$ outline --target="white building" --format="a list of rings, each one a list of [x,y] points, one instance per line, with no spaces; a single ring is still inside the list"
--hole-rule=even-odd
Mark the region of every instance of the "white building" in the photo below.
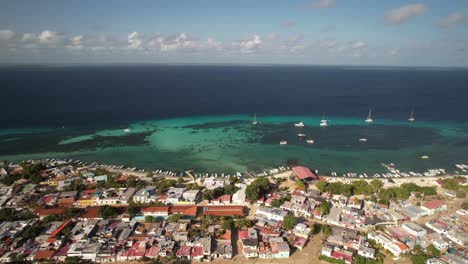
[[[402,228],[410,234],[416,237],[424,236],[426,234],[426,230],[420,226],[412,222],[406,222],[402,224]]]
[[[256,216],[259,216],[260,218],[264,218],[268,220],[283,221],[285,216],[287,215],[287,211],[277,208],[272,208],[260,206],[256,212]]]
[[[421,208],[427,211],[429,215],[448,210],[447,209],[447,204],[439,200],[432,200],[434,201],[427,202],[422,205]]]
[[[147,203],[154,202],[158,199],[157,198],[155,194],[155,188],[151,186],[148,186],[136,192],[133,197],[133,201],[137,203]]]
[[[183,192],[182,196],[184,200],[191,202],[197,202],[199,198],[200,192],[197,190],[188,190],[184,192]]]
[[[378,243],[382,245],[382,247],[386,249],[395,256],[397,257],[404,253],[408,251],[409,249],[406,245],[400,242],[394,240],[390,237],[380,232],[371,232],[368,234],[368,238],[374,240]]]
[[[245,203],[246,197],[245,191],[247,186],[246,184],[239,183],[234,186],[241,188],[237,191],[237,192],[233,194],[232,199],[232,203],[235,204],[243,205]]]

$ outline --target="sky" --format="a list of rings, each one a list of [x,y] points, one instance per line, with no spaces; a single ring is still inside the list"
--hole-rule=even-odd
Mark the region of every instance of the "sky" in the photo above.
[[[52,0],[0,0],[0,64],[97,64],[102,63],[213,64],[300,64],[323,65],[354,65],[468,67],[468,0],[427,0],[413,1],[393,0],[389,1],[369,0],[254,0],[221,1],[217,0],[173,0],[163,1],[137,0],[131,1],[109,0],[84,0],[74,1]]]

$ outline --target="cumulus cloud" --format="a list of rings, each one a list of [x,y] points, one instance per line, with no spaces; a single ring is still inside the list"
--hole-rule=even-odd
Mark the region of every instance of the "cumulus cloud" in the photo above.
[[[238,45],[240,49],[240,52],[245,53],[250,53],[258,49],[262,43],[260,36],[256,35],[255,35],[250,38],[242,40],[238,42]]]
[[[58,44],[59,42],[63,41],[63,37],[64,38],[62,34],[53,31],[47,30],[43,30],[37,37],[37,39],[40,44],[42,44],[54,46]]]
[[[358,40],[360,41],[356,41],[352,43],[351,47],[354,49],[362,49],[367,47],[367,44],[365,42]]]
[[[37,36],[35,34],[31,33],[24,33],[22,36],[21,41],[26,42],[32,42],[36,40],[37,38]]]
[[[321,9],[330,8],[335,6],[335,0],[316,0],[309,4],[310,6],[311,7],[315,9]]]
[[[426,10],[426,6],[423,4],[409,4],[389,11],[385,14],[385,18],[388,23],[392,24],[397,25],[401,24],[418,15],[424,14]]]
[[[82,50],[84,48],[83,43],[83,38],[85,38],[81,35],[77,35],[70,38],[70,44],[65,46],[67,48],[73,50]]]
[[[275,33],[270,33],[272,34],[268,34],[266,37],[267,40],[272,41],[276,40],[280,38],[279,34]]]
[[[0,30],[0,41],[7,41],[13,39],[13,38],[15,35],[15,33],[11,30]]]
[[[443,20],[439,23],[440,26],[447,27],[462,23],[467,21],[467,17],[465,14],[456,12],[457,13],[452,13],[450,14]]]
[[[143,42],[141,38],[140,37],[138,32],[133,32],[129,34],[127,38],[129,44],[128,48],[137,50],[142,49],[142,46]]]
[[[337,45],[337,44],[336,40],[324,40],[319,43],[319,46],[323,48],[332,49],[336,47]]]

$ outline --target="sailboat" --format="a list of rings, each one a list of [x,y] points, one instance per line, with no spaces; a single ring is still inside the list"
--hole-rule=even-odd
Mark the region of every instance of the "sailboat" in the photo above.
[[[256,119],[256,113],[254,113],[254,116],[252,124],[253,125],[259,124],[258,123]]]
[[[411,112],[409,119],[408,117],[408,121],[413,122],[415,121],[414,110]]]
[[[304,127],[304,123],[302,121],[298,123],[296,123],[293,125],[296,127]]]
[[[323,116],[321,121],[320,122],[320,126],[322,127],[326,127],[327,125],[327,120],[325,118],[325,113],[323,113]]]
[[[366,123],[371,123],[373,122],[372,115],[372,109],[370,109],[367,117],[365,120]]]

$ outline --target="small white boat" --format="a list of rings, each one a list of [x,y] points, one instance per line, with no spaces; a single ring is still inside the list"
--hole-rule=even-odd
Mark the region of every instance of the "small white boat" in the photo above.
[[[252,120],[252,125],[254,125],[258,124],[258,123],[256,119],[256,113],[254,113],[253,122]]]
[[[132,131],[131,130],[130,128],[125,128],[127,129],[122,130],[127,133]]]
[[[415,121],[414,111],[412,111],[409,118],[408,117],[408,121],[413,122]]]
[[[309,144],[314,144],[314,140],[310,139],[309,139],[305,141]]]
[[[362,138],[358,140],[361,142],[367,142],[367,139],[366,138]]]
[[[326,127],[327,125],[327,120],[325,118],[325,113],[323,113],[323,116],[321,121],[320,122],[320,126],[322,127]]]
[[[366,123],[371,123],[373,122],[372,115],[372,109],[370,109],[367,117],[365,120]]]
[[[422,158],[420,159],[429,159],[429,156],[425,155],[420,157]]]
[[[305,137],[308,135],[301,133],[297,134],[298,137]]]
[[[287,145],[287,141],[286,140],[282,140],[281,142],[280,140],[280,145]]]
[[[304,123],[302,122],[298,122],[300,123],[295,123],[294,126],[297,127],[304,127]]]

